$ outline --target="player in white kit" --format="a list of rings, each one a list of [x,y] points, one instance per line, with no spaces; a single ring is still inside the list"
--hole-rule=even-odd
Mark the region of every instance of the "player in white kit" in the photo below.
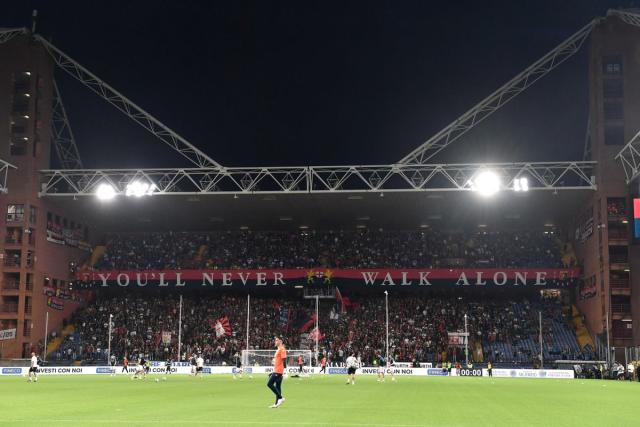
[[[38,382],[37,374],[38,372],[39,362],[38,358],[35,353],[32,352],[32,354],[28,376],[28,381],[32,383],[32,376],[34,382]]]

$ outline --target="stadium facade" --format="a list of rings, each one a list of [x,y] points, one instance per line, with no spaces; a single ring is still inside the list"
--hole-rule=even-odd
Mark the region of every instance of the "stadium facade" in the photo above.
[[[97,222],[90,209],[78,209],[79,204],[54,202],[55,198],[42,196],[42,180],[39,171],[50,169],[55,136],[52,127],[55,111],[57,89],[53,79],[55,64],[46,48],[28,34],[22,34],[0,44],[0,124],[0,157],[17,168],[9,170],[7,183],[8,193],[0,195],[0,208],[7,212],[1,216],[0,239],[2,258],[0,265],[0,330],[15,330],[15,338],[2,340],[2,358],[24,358],[45,335],[45,329],[58,331],[86,296],[74,284],[76,277],[75,267],[78,261],[101,256],[95,249],[91,254],[91,243],[96,244],[107,226],[92,228]],[[639,28],[610,15],[596,24],[589,38],[589,79],[590,141],[585,160],[597,160],[596,179],[597,189],[572,206],[571,220],[559,226],[576,231],[570,233],[575,259],[582,270],[583,280],[574,290],[574,302],[584,316],[589,335],[597,340],[604,340],[609,326],[611,346],[618,347],[640,345],[640,278],[631,273],[640,270],[640,251],[633,236],[633,199],[638,196],[635,184],[628,185],[616,154],[638,129],[634,119],[640,112],[640,81]],[[114,230],[121,224],[111,224]]]
[[[72,231],[77,234],[65,236],[71,239],[86,240],[88,219],[67,207],[55,207],[46,199],[39,197],[40,185],[39,170],[49,168],[52,146],[51,122],[53,118],[54,89],[53,84],[54,65],[42,46],[25,36],[20,36],[0,45],[0,122],[0,156],[16,167],[9,175],[6,183],[12,192],[1,195],[3,211],[1,231],[2,251],[0,295],[0,330],[15,330],[15,338],[1,341],[3,357],[13,358],[26,357],[34,345],[44,337],[47,311],[50,328],[59,328],[77,307],[77,303],[71,303],[73,277],[70,268],[70,263],[84,256],[79,244],[73,246],[56,244],[66,237],[53,235],[47,226],[48,222],[58,225],[60,230]],[[53,295],[47,290],[55,288],[70,290],[61,296],[65,301],[61,310],[47,310],[47,305],[54,305],[61,295]]]
[[[639,129],[636,118],[640,112],[639,98],[640,92],[638,45],[640,29],[612,16],[601,22],[591,34],[588,65],[590,127],[589,131],[590,147],[586,154],[598,163],[597,188],[590,200],[574,214],[575,244],[578,261],[583,269],[584,281],[577,293],[578,306],[585,317],[591,333],[606,339],[607,317],[609,321],[611,346],[616,348],[640,345],[640,276],[632,273],[640,268],[638,247],[633,231],[633,199],[638,197],[637,182],[627,185],[623,168],[616,156],[624,144],[631,139]]]

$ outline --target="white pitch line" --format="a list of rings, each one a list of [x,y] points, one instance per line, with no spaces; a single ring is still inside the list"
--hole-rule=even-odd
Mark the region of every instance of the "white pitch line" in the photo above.
[[[165,420],[101,420],[90,420],[84,419],[80,420],[68,419],[48,419],[24,419],[2,420],[8,423],[27,423],[25,422],[46,424],[47,423],[69,423],[122,424],[126,424],[130,425],[141,424],[182,425],[186,424],[199,425],[287,425],[304,426],[337,426],[360,427],[429,427],[429,424],[407,424],[353,423],[327,423],[305,422],[267,421],[239,421],[235,420],[221,421],[175,420],[171,421]],[[444,427],[456,427],[458,426],[437,424],[431,426]]]

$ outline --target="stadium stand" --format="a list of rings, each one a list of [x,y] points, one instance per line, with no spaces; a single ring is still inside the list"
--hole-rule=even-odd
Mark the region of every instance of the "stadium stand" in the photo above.
[[[353,268],[368,267],[400,268],[473,267],[562,267],[561,243],[553,233],[539,231],[521,231],[515,232],[499,231],[455,232],[445,233],[433,230],[396,232],[370,230],[366,231],[253,232],[183,233],[170,232],[160,233],[117,234],[108,236],[103,256],[90,260],[97,270],[195,269],[200,268],[295,268],[318,267]]]
[[[562,244],[553,233],[540,231],[504,231],[444,232],[428,229],[417,231],[390,232],[384,230],[273,232],[169,232],[114,234],[105,237],[105,244],[83,264],[97,270],[206,269],[220,268],[302,268],[323,266],[340,268],[383,267],[393,268],[440,267],[563,267]],[[543,297],[538,293],[525,295],[466,294],[464,298],[449,292],[439,294],[398,296],[390,300],[391,348],[396,361],[439,362],[465,359],[462,347],[449,346],[447,332],[464,330],[464,312],[469,316],[469,355],[473,361],[533,365],[539,352],[538,329],[538,310],[544,314],[544,360],[585,358],[573,329],[577,321],[569,306],[564,309],[558,297]],[[121,358],[125,355],[144,354],[153,359],[176,358],[177,346],[178,295],[151,291],[122,294],[110,289],[98,290],[92,302],[76,312],[66,333],[59,336],[50,358],[59,361],[104,361],[107,350],[105,332],[109,314],[114,314],[112,353]],[[185,295],[183,309],[182,356],[201,350],[210,363],[232,363],[235,355],[245,347],[246,296],[231,293],[198,295],[192,292]],[[343,364],[348,351],[358,351],[366,363],[373,360],[376,352],[384,348],[385,329],[383,299],[365,293],[351,296],[348,311],[332,302],[322,302],[319,322],[321,350],[333,366]],[[274,330],[283,333],[290,348],[312,348],[310,335],[314,310],[310,303],[290,295],[263,295],[252,298],[250,344],[254,348],[270,348]],[[233,335],[216,338],[213,327],[217,319],[227,316]]]
[[[470,359],[480,362],[509,363],[532,365],[539,351],[538,336],[538,310],[543,312],[544,356],[546,360],[565,359],[580,359],[588,355],[582,353],[559,300],[555,297],[516,301],[494,297],[470,298],[455,297],[443,295],[403,296],[389,300],[391,351],[397,361],[438,362],[450,360],[464,360],[463,348],[449,346],[447,332],[462,330],[464,325],[463,313],[469,314]],[[144,354],[153,359],[164,360],[177,354],[178,297],[174,295],[142,294],[118,296],[112,292],[97,297],[91,304],[75,313],[72,321],[76,327],[49,357],[54,361],[84,360],[104,361],[106,354],[106,329],[110,312],[115,316],[111,352],[118,356]],[[235,354],[244,348],[246,312],[246,297],[239,295],[203,295],[186,296],[183,305],[182,334],[183,356],[200,350],[210,363],[232,363]],[[366,363],[371,363],[377,351],[383,351],[385,334],[384,299],[364,295],[352,298],[349,309],[344,313],[332,302],[323,302],[319,322],[321,352],[327,355],[330,365],[342,365],[349,351],[356,350]],[[254,348],[271,348],[273,332],[283,333],[290,348],[312,348],[314,342],[310,337],[314,311],[311,303],[294,298],[255,297],[251,302],[250,345]],[[231,336],[216,337],[214,326],[216,320],[227,316],[231,329]],[[171,332],[169,343],[162,343],[163,332]]]

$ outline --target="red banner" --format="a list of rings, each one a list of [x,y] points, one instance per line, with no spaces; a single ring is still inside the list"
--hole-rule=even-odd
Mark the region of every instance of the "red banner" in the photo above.
[[[187,285],[232,287],[265,286],[292,286],[320,284],[348,285],[359,284],[363,286],[430,286],[436,284],[445,284],[462,286],[505,285],[565,286],[582,275],[579,268],[560,269],[506,269],[495,268],[489,269],[338,269],[316,268],[311,269],[253,270],[173,270],[151,271],[103,271],[78,273],[78,280],[91,281],[103,287],[113,285],[124,287],[132,286],[143,287],[148,285],[163,287],[179,287]]]

